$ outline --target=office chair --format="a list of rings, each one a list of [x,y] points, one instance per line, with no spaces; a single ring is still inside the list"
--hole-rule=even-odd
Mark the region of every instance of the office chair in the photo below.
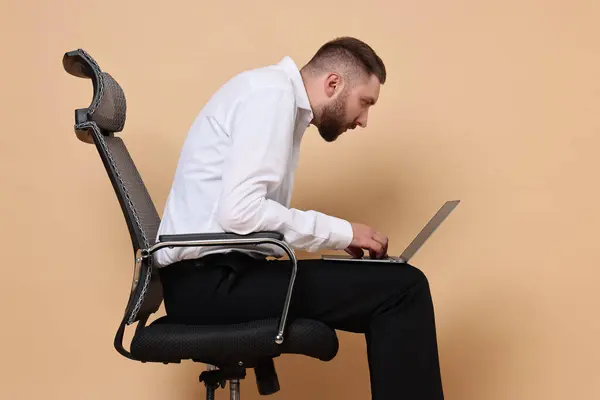
[[[123,130],[126,118],[126,100],[122,88],[110,74],[102,71],[94,59],[84,50],[78,49],[63,54],[63,68],[72,76],[92,80],[93,100],[87,108],[76,109],[74,130],[78,139],[85,143],[94,144],[105,168],[119,203],[129,231],[134,255],[133,281],[123,317],[115,335],[114,347],[124,357],[141,362],[180,363],[183,359],[206,364],[207,368],[200,375],[200,381],[206,386],[206,399],[214,399],[215,391],[229,384],[231,400],[240,400],[240,381],[245,378],[247,369],[254,369],[258,390],[261,395],[269,395],[281,390],[273,360],[283,354],[298,354],[329,362],[337,355],[339,343],[335,331],[319,321],[298,318],[287,320],[297,269],[297,262],[294,252],[278,232],[260,232],[244,235],[229,233],[199,233],[157,236],[160,218],[141,177],[122,139],[114,134]],[[281,315],[277,318],[227,325],[186,325],[172,322],[167,314],[147,325],[149,317],[157,311],[163,300],[162,287],[157,270],[153,263],[153,255],[157,250],[167,247],[240,245],[251,246],[264,243],[276,245],[288,255],[290,267],[290,279]],[[137,324],[128,351],[123,343],[125,328]]]

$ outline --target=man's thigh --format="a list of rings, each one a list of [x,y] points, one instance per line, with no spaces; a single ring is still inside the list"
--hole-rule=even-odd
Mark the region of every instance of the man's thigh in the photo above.
[[[302,260],[299,265],[299,269],[292,301],[292,313],[297,315],[322,321],[337,329],[353,332],[366,332],[373,316],[391,306],[390,302],[399,297],[398,295],[426,280],[425,276],[419,269],[407,264],[400,264],[341,262],[318,260]]]
[[[365,332],[373,315],[389,307],[390,298],[397,298],[399,294],[426,280],[422,272],[411,265],[372,263],[337,262],[318,260],[300,260],[290,308],[290,318],[301,317],[319,320],[336,329],[354,332]],[[198,266],[198,277],[187,281],[187,291],[196,290],[195,300],[185,306],[195,308],[196,317],[207,323],[233,323],[259,319],[278,317],[282,312],[291,274],[291,265],[289,261],[275,260],[230,269],[224,266]]]

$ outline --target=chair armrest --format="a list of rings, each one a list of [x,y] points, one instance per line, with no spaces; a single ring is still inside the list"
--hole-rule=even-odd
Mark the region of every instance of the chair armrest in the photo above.
[[[283,240],[283,234],[277,232],[265,231],[263,232],[252,233],[245,235],[241,235],[227,232],[225,233],[203,233],[183,234],[159,235],[159,242],[175,242],[186,241],[209,240],[231,240],[248,238],[255,239],[266,239]]]
[[[294,251],[284,242],[282,233],[271,231],[262,231],[243,235],[228,232],[206,233],[195,233],[162,235],[159,236],[159,241],[149,248],[140,250],[142,258],[147,258],[160,249],[167,247],[171,248],[176,247],[192,247],[233,245],[237,246],[244,245],[253,245],[270,243],[282,248],[292,259]]]
[[[202,233],[186,234],[164,235],[159,235],[159,241],[149,248],[140,250],[141,258],[145,259],[150,257],[154,252],[166,247],[192,247],[233,245],[237,246],[246,245],[253,245],[269,243],[277,246],[283,249],[288,256],[292,266],[292,271],[289,282],[287,293],[280,320],[278,332],[275,341],[278,344],[282,344],[284,340],[284,335],[295,281],[297,273],[297,261],[294,251],[283,239],[283,235],[277,232],[269,231],[264,231],[242,235],[227,232],[223,233]]]

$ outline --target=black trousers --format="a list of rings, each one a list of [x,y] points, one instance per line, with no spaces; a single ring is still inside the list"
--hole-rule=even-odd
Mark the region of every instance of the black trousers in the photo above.
[[[336,262],[315,259],[298,261],[298,271],[288,318],[303,317],[318,320],[337,330],[365,334],[370,375],[372,400],[439,400],[443,398],[433,306],[428,281],[420,270],[408,264]],[[170,318],[181,322],[210,324],[233,323],[280,316],[284,302],[291,270],[289,260],[256,260],[239,252],[227,255],[211,255],[195,260],[185,260],[160,269],[164,290],[165,309]]]

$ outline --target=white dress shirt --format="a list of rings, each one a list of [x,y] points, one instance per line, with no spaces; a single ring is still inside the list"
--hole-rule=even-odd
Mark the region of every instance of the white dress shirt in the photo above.
[[[284,234],[284,240],[294,248],[311,252],[323,249],[343,249],[349,245],[353,237],[352,227],[348,221],[315,211],[305,211],[289,208],[302,137],[313,117],[312,111],[300,72],[292,59],[286,56],[277,64],[242,72],[223,85],[211,98],[194,121],[184,143],[171,189],[167,199],[158,235],[171,234],[227,232],[246,234],[262,231],[276,231]],[[155,254],[157,266],[164,266],[180,260],[200,257],[209,253],[231,251],[233,247],[205,247],[162,249]],[[234,248],[252,255],[283,256],[283,251],[273,245]]]

